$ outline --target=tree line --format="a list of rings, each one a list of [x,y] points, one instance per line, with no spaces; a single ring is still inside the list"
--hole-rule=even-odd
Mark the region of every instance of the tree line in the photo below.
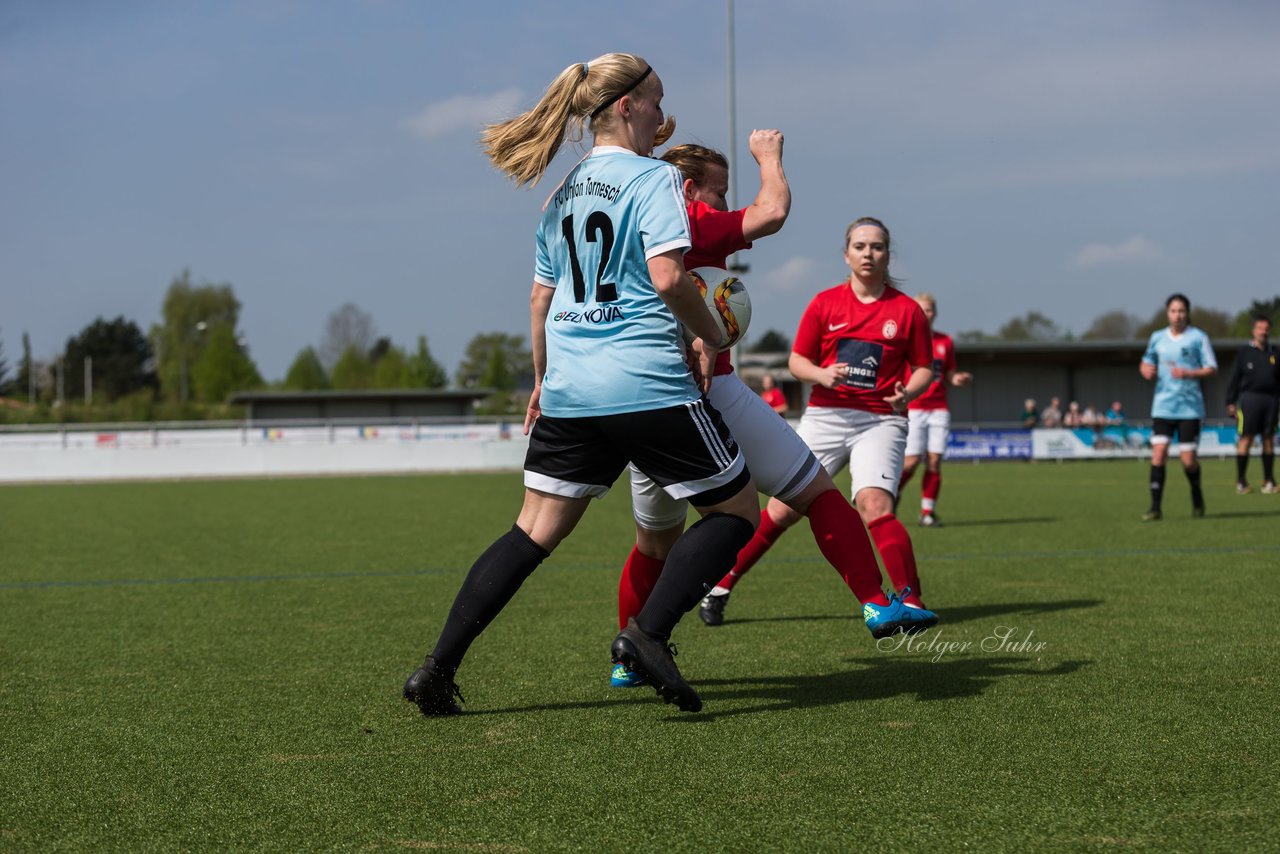
[[[1013,318],[999,328],[994,335],[980,330],[967,330],[955,334],[956,340],[973,342],[991,340],[1017,341],[1126,340],[1146,340],[1151,333],[1168,325],[1166,310],[1161,306],[1146,318],[1120,310],[1109,311],[1095,318],[1085,332],[1078,336],[1060,326],[1049,317],[1038,311],[1031,311],[1022,316]],[[1194,307],[1191,314],[1191,322],[1213,339],[1229,338],[1249,339],[1254,317],[1280,318],[1280,294],[1267,300],[1253,300],[1248,307],[1234,314],[1213,308]]]
[[[144,333],[137,323],[122,316],[109,320],[100,316],[67,341],[61,351],[48,361],[34,360],[28,333],[22,333],[22,353],[11,368],[0,328],[0,413],[2,421],[96,421],[171,420],[238,415],[226,402],[236,392],[268,389],[286,391],[393,389],[440,389],[449,385],[449,375],[430,353],[426,337],[421,335],[409,350],[376,333],[372,317],[351,302],[330,313],[318,347],[308,345],[296,354],[282,381],[266,383],[252,358],[245,337],[239,329],[241,305],[230,284],[193,284],[189,270],[172,279],[161,307],[161,320]],[[522,336],[493,332],[474,335],[454,376],[455,387],[492,390],[480,412],[520,412],[524,404],[516,393],[518,386],[531,385],[532,357]]]

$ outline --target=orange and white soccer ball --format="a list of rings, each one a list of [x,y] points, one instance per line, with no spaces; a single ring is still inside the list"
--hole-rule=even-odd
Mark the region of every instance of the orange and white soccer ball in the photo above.
[[[712,267],[701,267],[689,271],[705,300],[711,314],[725,335],[725,348],[738,344],[748,329],[752,311],[750,297],[741,278],[723,269]],[[686,329],[686,338],[691,337]]]

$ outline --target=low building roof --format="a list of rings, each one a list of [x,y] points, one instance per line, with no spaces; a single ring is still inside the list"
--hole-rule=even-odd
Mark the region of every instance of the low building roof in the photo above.
[[[394,400],[483,400],[495,392],[491,389],[365,389],[361,390],[279,391],[248,391],[234,393],[229,402],[236,405],[267,402],[294,402]]]

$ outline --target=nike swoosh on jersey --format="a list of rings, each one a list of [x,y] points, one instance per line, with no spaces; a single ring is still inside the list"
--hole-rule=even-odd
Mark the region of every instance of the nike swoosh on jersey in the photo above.
[[[843,328],[848,325],[848,322],[838,324],[828,324],[829,331],[833,332]]]

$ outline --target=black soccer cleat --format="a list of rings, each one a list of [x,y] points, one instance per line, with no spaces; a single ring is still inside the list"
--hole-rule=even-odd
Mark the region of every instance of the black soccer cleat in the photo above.
[[[709,594],[700,601],[699,616],[703,623],[708,626],[718,626],[724,623],[724,612],[730,594],[727,592],[721,595]]]
[[[403,693],[404,698],[416,704],[424,716],[445,716],[461,714],[463,710],[454,699],[465,702],[458,687],[453,680],[453,674],[449,672],[429,654],[421,666],[415,670],[404,684]]]
[[[675,647],[662,639],[650,635],[640,630],[633,616],[612,644],[612,662],[623,664],[627,669],[642,674],[665,703],[675,703],[682,711],[697,712],[702,709],[702,702],[698,694],[682,677],[674,661]]]

